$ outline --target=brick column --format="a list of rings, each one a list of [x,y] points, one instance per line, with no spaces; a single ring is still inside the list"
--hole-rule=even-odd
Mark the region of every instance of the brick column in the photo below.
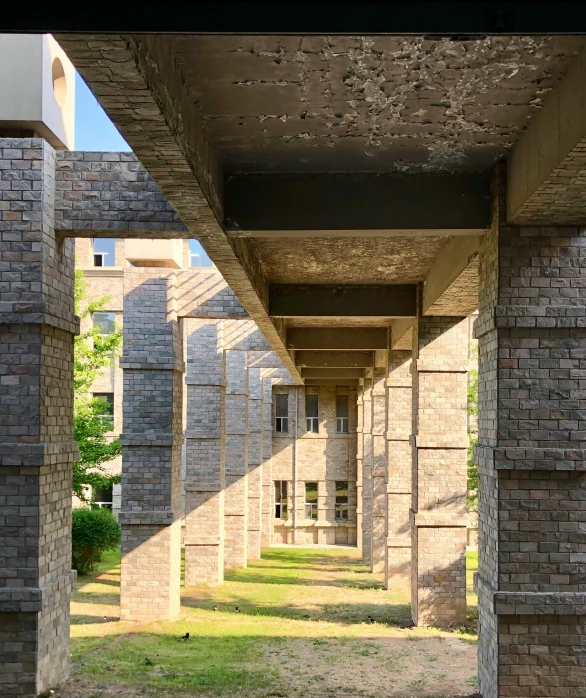
[[[272,541],[272,535],[274,511],[274,498],[272,474],[272,436],[273,432],[272,421],[272,377],[263,375],[262,382],[262,453],[262,487],[263,487],[261,504],[262,510],[261,543],[263,547],[269,547]]]
[[[412,479],[411,469],[413,460],[411,438],[413,418],[412,413],[412,396],[411,351],[390,351],[388,359],[387,392],[388,407],[386,436],[387,440],[387,488],[388,510],[387,551],[385,570],[385,587],[409,587],[411,579],[411,524],[410,519]]]
[[[225,384],[224,353],[222,345],[222,320],[185,319],[186,353],[187,358],[186,375],[186,448],[185,507],[185,587],[203,583],[215,585],[224,582],[224,505],[225,469]]]
[[[369,377],[364,379],[363,404],[363,448],[362,471],[362,559],[367,564],[372,564],[372,475],[373,453],[372,424],[373,413],[372,408],[372,396],[373,378]]]
[[[225,502],[225,568],[247,567],[248,517],[248,374],[246,351],[229,350],[225,353],[226,361],[226,411],[225,415],[226,431],[226,479]]]
[[[585,626],[586,622],[586,459],[584,421],[584,358],[586,354],[586,268],[583,263],[586,240],[583,228],[519,228],[505,225],[503,200],[495,198],[493,225],[480,246],[479,317],[475,326],[479,344],[479,439],[476,455],[479,471],[479,569],[476,582],[479,596],[479,681],[483,698],[586,696]]]
[[[363,408],[364,406],[363,402],[364,384],[358,385],[357,396],[357,469],[356,492],[357,496],[356,517],[356,527],[357,549],[363,551],[363,452],[364,442],[363,435],[364,419]]]
[[[3,698],[31,698],[66,679],[69,673],[69,600],[74,576],[71,570],[71,471],[78,451],[73,439],[73,337],[80,329],[73,311],[73,240],[56,240],[54,229],[55,152],[43,139],[0,138],[0,219],[2,283],[0,287],[0,692]]]
[[[376,573],[384,572],[385,565],[387,530],[387,468],[386,435],[387,410],[386,399],[386,381],[387,369],[374,368],[374,373],[372,393],[372,479],[372,571]]]
[[[248,368],[249,387],[248,408],[248,546],[247,555],[248,559],[261,559],[261,528],[263,483],[262,482],[262,411],[263,407],[262,368]]]
[[[122,443],[122,506],[119,519],[122,526],[121,601],[121,620],[168,620],[177,617],[180,607],[181,457],[183,438],[182,421],[183,355],[181,338],[172,302],[175,297],[175,275],[160,276],[161,269],[125,269],[124,280],[124,348],[120,363],[124,373],[124,403]]]
[[[463,622],[466,617],[466,536],[467,514],[466,510],[467,460],[467,377],[468,355],[467,319],[447,317],[420,317],[416,323],[413,348],[414,458],[412,508],[413,535],[412,582],[412,612],[415,623],[426,625],[445,625]]]

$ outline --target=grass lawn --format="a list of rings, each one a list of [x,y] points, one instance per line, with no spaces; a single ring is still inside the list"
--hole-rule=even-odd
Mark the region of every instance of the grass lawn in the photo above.
[[[468,584],[469,624],[453,632],[409,628],[410,608],[406,592],[382,590],[382,576],[372,574],[361,562],[355,549],[273,548],[264,550],[262,560],[249,563],[249,568],[226,572],[226,582],[218,587],[199,586],[182,590],[182,614],[177,622],[142,624],[118,621],[120,553],[107,553],[95,574],[80,578],[72,602],[71,649],[75,676],[54,695],[64,698],[104,698],[108,696],[241,696],[247,698],[326,696],[334,698],[397,696],[441,698],[474,694],[476,687],[476,638],[472,631],[476,612],[476,599],[470,586],[478,555],[468,553]],[[191,637],[187,643],[178,638],[189,630]],[[376,622],[367,623],[369,614]]]

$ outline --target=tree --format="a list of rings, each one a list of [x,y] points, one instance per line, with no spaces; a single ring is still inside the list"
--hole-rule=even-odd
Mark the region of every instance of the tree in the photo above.
[[[81,501],[88,501],[84,486],[89,485],[93,488],[107,486],[115,481],[119,481],[119,477],[107,475],[102,465],[120,454],[121,448],[118,439],[110,440],[104,435],[112,429],[108,403],[101,399],[90,397],[89,392],[92,385],[103,369],[111,366],[120,349],[122,341],[122,333],[120,327],[108,334],[101,334],[100,330],[92,326],[75,338],[74,351],[74,440],[78,442],[80,450],[79,458],[73,465],[73,492]],[[91,317],[94,312],[102,311],[109,298],[92,299],[88,296],[86,283],[81,269],[75,271],[75,310],[82,320]]]

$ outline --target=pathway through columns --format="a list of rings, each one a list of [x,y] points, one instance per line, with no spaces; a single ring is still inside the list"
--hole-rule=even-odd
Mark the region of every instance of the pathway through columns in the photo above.
[[[449,698],[475,695],[477,670],[474,625],[476,598],[470,590],[476,557],[469,552],[469,625],[450,631],[409,627],[410,611],[408,591],[383,591],[383,574],[374,574],[361,561],[356,548],[330,547],[295,548],[284,546],[263,549],[263,559],[249,561],[248,569],[227,570],[224,585],[213,587],[202,585],[182,589],[182,609],[179,621],[144,624],[119,621],[119,553],[108,553],[98,573],[79,579],[72,603],[72,632],[73,678],[56,693],[63,698],[102,698],[114,696],[238,696],[253,698],[314,696],[363,697],[405,696]],[[191,633],[188,642],[178,639],[186,632]]]

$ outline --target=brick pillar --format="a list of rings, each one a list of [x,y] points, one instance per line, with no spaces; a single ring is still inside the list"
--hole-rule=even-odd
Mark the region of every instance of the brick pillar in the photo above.
[[[55,153],[44,140],[4,138],[0,140],[0,166],[3,174],[0,189],[0,258],[2,273],[0,292],[0,694],[5,698],[31,698],[66,679],[69,673],[69,601],[74,575],[71,571],[71,474],[78,447],[73,441],[73,338],[80,328],[73,309],[73,240],[56,240],[54,228]]]
[[[411,469],[413,459],[411,441],[412,421],[412,396],[411,351],[391,351],[388,358],[387,393],[388,414],[386,435],[387,441],[387,487],[388,509],[387,552],[385,571],[385,587],[409,587],[411,579],[411,524],[410,519],[412,479]]]
[[[225,473],[225,383],[224,354],[222,343],[222,320],[185,319],[186,353],[187,357],[186,376],[186,433],[185,520],[185,587],[203,583],[215,585],[224,582],[224,503]]]
[[[363,400],[364,386],[361,378],[361,383],[358,387],[357,394],[357,469],[356,493],[357,495],[356,518],[356,542],[358,550],[362,552],[363,548],[363,463],[364,441],[363,436],[364,418],[363,409],[364,405]]]
[[[249,387],[248,408],[248,546],[247,555],[248,559],[261,559],[261,528],[263,483],[262,482],[262,413],[263,405],[262,368],[248,368]]]
[[[120,363],[124,373],[124,402],[122,444],[122,505],[119,519],[122,526],[121,603],[121,620],[170,620],[178,616],[180,605],[181,457],[183,438],[182,422],[183,356],[181,337],[172,303],[175,293],[175,275],[160,276],[161,269],[125,269],[124,280],[124,348]]]
[[[413,348],[414,454],[412,509],[413,535],[412,588],[412,612],[415,623],[425,625],[445,625],[463,622],[466,617],[466,556],[467,414],[468,323],[466,318],[440,317],[420,317],[416,323]]]
[[[365,564],[372,564],[372,474],[373,454],[372,421],[373,414],[372,407],[372,394],[373,378],[369,377],[364,379],[363,404],[363,449],[362,472],[362,558]]]
[[[479,468],[479,569],[476,582],[479,596],[479,681],[483,698],[586,696],[586,495],[584,433],[584,358],[586,354],[586,268],[583,263],[586,240],[583,228],[519,228],[506,225],[504,200],[495,198],[493,225],[480,246],[479,317],[475,325],[479,344],[479,440],[475,455]]]
[[[263,376],[262,381],[262,464],[262,487],[263,487],[261,504],[262,510],[261,543],[263,547],[271,546],[274,514],[273,500],[274,496],[272,474],[272,385],[273,379],[268,376]]]
[[[372,395],[372,468],[371,474],[372,490],[372,571],[376,573],[384,572],[385,566],[387,527],[387,464],[386,441],[386,424],[387,420],[386,409],[386,369],[374,368]]]
[[[247,567],[248,519],[248,373],[246,351],[229,350],[225,353],[226,361],[226,410],[225,414],[226,432],[226,479],[225,502],[225,568]]]

